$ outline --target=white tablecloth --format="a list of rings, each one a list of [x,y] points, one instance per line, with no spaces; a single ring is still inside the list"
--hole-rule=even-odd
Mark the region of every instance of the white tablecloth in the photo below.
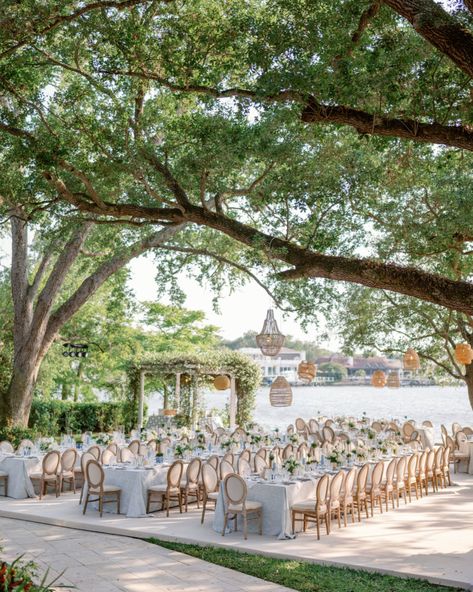
[[[469,441],[468,444],[468,448],[470,456],[469,464],[468,469],[468,473],[472,475],[473,475],[473,441]]]
[[[263,507],[263,534],[276,536],[280,539],[293,538],[290,507],[296,503],[311,498],[315,500],[316,480],[312,479],[307,481],[296,481],[288,485],[281,483],[273,484],[269,482],[265,483],[255,483],[248,480],[248,500],[261,502]],[[224,506],[223,483],[220,490],[216,506],[213,525],[214,530],[221,533],[223,528],[224,518]],[[258,521],[249,519],[247,529],[251,532],[258,532]],[[233,521],[229,525],[229,532],[233,527]]]
[[[36,497],[32,481],[29,476],[32,473],[42,471],[42,461],[45,455],[41,453],[36,456],[32,456],[0,455],[0,470],[8,473],[8,497],[19,499],[24,499],[30,497]],[[81,452],[78,451],[76,466],[80,468],[80,460]]]
[[[121,489],[121,514],[125,514],[128,517],[141,517],[146,516],[146,510],[147,490],[149,487],[166,483],[168,465],[158,465],[150,469],[138,468],[130,468],[122,469],[111,467],[104,467],[105,479],[105,485],[115,485]],[[104,512],[116,512],[116,505],[113,503],[104,505]],[[87,488],[85,483],[84,500]],[[92,505],[97,508],[97,503]]]
[[[464,461],[463,460],[458,463],[458,472],[472,474],[473,476],[473,440],[470,440],[460,445],[459,451],[469,455],[469,459]]]
[[[429,427],[423,426],[421,427],[417,427],[415,428],[418,432],[420,436],[422,445],[424,449],[426,448],[433,449],[435,444],[434,431],[434,427]]]
[[[41,471],[41,466],[42,458],[34,457],[0,456],[0,470],[8,474],[8,496],[17,499],[24,499],[30,497],[35,497],[35,493],[32,482],[29,476],[32,472]]]

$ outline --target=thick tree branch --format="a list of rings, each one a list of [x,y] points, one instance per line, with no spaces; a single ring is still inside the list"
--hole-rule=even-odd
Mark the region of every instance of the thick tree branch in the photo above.
[[[359,132],[364,134],[409,139],[417,142],[446,145],[473,151],[473,131],[462,125],[451,126],[434,123],[422,123],[417,120],[392,118],[372,114],[349,107],[335,105],[331,106],[320,104],[312,96],[302,114],[302,121],[309,123],[336,124],[348,125],[353,127]]]
[[[167,166],[163,163],[153,154],[148,151],[143,150],[142,155],[163,178],[168,188],[174,196],[179,206],[184,209],[190,205],[190,201],[185,191]]]
[[[43,279],[47,269],[52,259],[53,251],[50,247],[43,255],[41,259],[38,267],[32,282],[28,289],[28,298],[30,301],[32,303],[38,291],[40,285]]]
[[[172,92],[178,92],[200,94],[211,96],[215,98],[228,98],[232,97],[247,98],[251,99],[255,101],[280,103],[293,102],[305,104],[308,95],[288,88],[269,95],[253,90],[237,87],[222,89],[196,84],[187,84],[185,85],[174,83],[163,77],[142,67],[139,71],[135,70],[97,70],[98,73],[114,76],[126,76],[155,81]]]
[[[466,8],[472,13],[473,13],[473,0],[463,0],[463,2]]]
[[[185,225],[175,226],[163,229],[135,243],[123,252],[112,257],[103,262],[90,276],[86,278],[75,292],[51,314],[45,335],[43,347],[48,348],[54,339],[59,330],[104,283],[108,279],[117,271],[125,266],[133,259],[153,248],[158,247],[173,237]]]
[[[313,252],[289,241],[269,235],[222,214],[188,203],[183,207],[184,211],[161,208],[151,208],[130,204],[111,204],[104,202],[106,210],[100,210],[96,205],[84,200],[79,202],[79,209],[117,218],[131,217],[138,220],[161,220],[166,217],[176,223],[187,221],[215,229],[248,246],[263,250],[270,259],[279,260],[289,264],[294,268],[279,274],[280,279],[290,280],[308,278],[322,278],[359,284],[374,288],[387,290],[414,297],[456,311],[473,314],[473,283],[451,279],[414,268],[380,262],[368,259],[329,255]]]
[[[82,182],[86,188],[88,197],[101,209],[106,208],[101,198],[93,186],[90,180],[83,172],[79,170],[71,164],[66,161],[63,160],[59,161],[59,166],[70,173]]]
[[[69,271],[79,255],[83,245],[93,225],[91,222],[85,222],[75,231],[65,245],[54,266],[38,298],[34,311],[32,323],[32,334],[31,339],[39,342],[43,340],[44,329],[48,322],[56,298],[63,285]]]
[[[87,200],[81,195],[75,194],[67,187],[65,183],[51,172],[49,171],[43,173],[44,178],[56,189],[63,199],[71,204],[80,211],[85,212],[89,212],[101,216],[105,215],[120,219],[120,223],[134,223],[135,220],[146,220],[154,222],[165,222],[180,223],[185,221],[181,209],[175,208],[145,208],[131,204],[116,204],[103,200],[105,209],[101,208],[96,204]]]
[[[440,3],[433,0],[383,0],[386,5],[408,20],[416,31],[420,35],[442,53],[447,56],[464,72],[473,79],[473,34],[462,26],[456,18],[441,7]]]
[[[33,135],[25,130],[17,127],[13,126],[0,122],[0,129],[6,133],[13,136],[26,139],[30,141],[34,141],[35,139]]]
[[[375,0],[368,8],[364,10],[360,17],[357,28],[352,35],[351,40],[351,44],[346,53],[348,57],[352,55],[353,51],[360,42],[364,32],[368,27],[373,18],[378,14],[382,1],[383,0]],[[339,55],[336,59],[337,61],[344,57],[343,55]]]

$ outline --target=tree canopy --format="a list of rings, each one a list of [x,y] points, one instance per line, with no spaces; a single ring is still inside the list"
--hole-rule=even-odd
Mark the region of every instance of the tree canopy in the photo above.
[[[472,2],[319,0],[269,1],[204,0],[180,1],[134,0],[60,3],[46,0],[40,10],[31,10],[32,2],[8,4],[0,40],[0,120],[2,172],[0,182],[4,216],[19,216],[36,220],[58,219],[71,225],[92,224],[106,243],[115,243],[115,234],[156,250],[162,285],[176,290],[176,271],[185,268],[197,276],[209,278],[216,291],[250,277],[265,286],[282,308],[297,309],[303,319],[313,321],[318,313],[328,313],[341,296],[340,281],[413,297],[469,317],[473,315],[472,250],[472,129],[473,19]]]

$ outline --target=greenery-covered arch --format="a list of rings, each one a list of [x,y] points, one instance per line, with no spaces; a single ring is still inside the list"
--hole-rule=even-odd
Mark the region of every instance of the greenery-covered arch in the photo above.
[[[211,386],[214,376],[220,374],[225,374],[233,378],[235,382],[236,406],[236,425],[244,426],[250,421],[255,404],[255,396],[262,379],[260,367],[249,357],[241,353],[226,349],[220,349],[184,353],[172,351],[148,354],[134,360],[129,364],[128,372],[131,384],[135,392],[139,393],[141,378],[145,374],[158,376],[167,381],[174,380],[175,375],[193,375],[193,384],[198,387]]]

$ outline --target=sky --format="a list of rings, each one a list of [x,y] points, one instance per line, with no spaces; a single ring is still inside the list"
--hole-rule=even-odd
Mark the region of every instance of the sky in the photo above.
[[[267,310],[271,305],[271,300],[267,293],[253,281],[230,294],[223,296],[219,304],[220,310],[218,314],[214,312],[212,304],[213,295],[210,289],[183,275],[178,282],[188,297],[185,303],[186,308],[201,310],[205,313],[208,322],[221,328],[220,335],[226,339],[234,339],[251,330],[261,331]],[[131,264],[131,274],[130,285],[139,301],[156,299],[156,286],[154,280],[156,269],[152,256],[144,256],[134,260]],[[332,349],[337,349],[338,343],[335,336],[328,341],[321,341],[318,337],[316,328],[305,334],[294,315],[283,318],[283,314],[275,309],[275,315],[280,330],[283,334],[318,343],[322,346]]]

